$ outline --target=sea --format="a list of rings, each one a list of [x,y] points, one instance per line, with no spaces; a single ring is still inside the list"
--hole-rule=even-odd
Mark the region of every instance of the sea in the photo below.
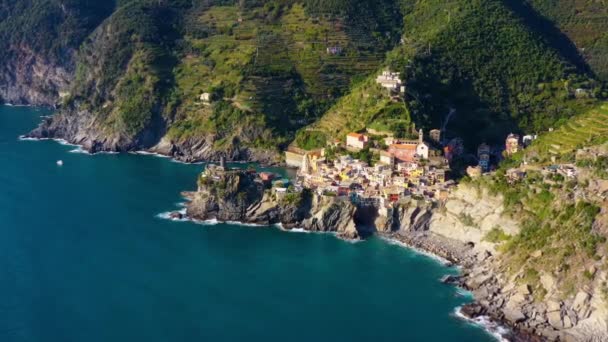
[[[232,224],[169,221],[163,213],[182,207],[181,190],[195,190],[197,175],[205,165],[186,165],[155,156],[130,154],[106,154],[88,155],[78,148],[55,141],[26,141],[18,137],[34,128],[51,111],[36,108],[1,106],[0,111],[0,311],[0,342],[141,341],[424,341],[496,341],[497,337],[480,325],[460,318],[456,309],[471,300],[470,295],[440,282],[441,277],[459,272],[428,256],[378,238],[355,243],[341,240],[332,235],[286,232],[277,227],[255,227]]]

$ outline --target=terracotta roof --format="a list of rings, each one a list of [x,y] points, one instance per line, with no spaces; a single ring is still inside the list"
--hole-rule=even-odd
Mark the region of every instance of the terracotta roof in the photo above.
[[[389,148],[404,150],[416,150],[417,145],[405,144],[391,144]]]
[[[356,133],[352,132],[354,133],[350,133],[346,136],[354,137],[355,138],[359,138],[363,136],[363,134]]]

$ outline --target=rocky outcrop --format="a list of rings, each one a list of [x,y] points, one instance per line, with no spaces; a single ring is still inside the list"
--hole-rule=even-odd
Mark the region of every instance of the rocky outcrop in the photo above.
[[[608,341],[608,314],[605,301],[599,286],[590,291],[582,290],[570,298],[562,299],[554,274],[540,273],[540,281],[546,292],[543,300],[538,300],[530,285],[525,282],[522,271],[509,275],[502,266],[497,244],[486,239],[490,230],[499,229],[507,235],[519,234],[519,222],[503,214],[502,199],[462,184],[457,191],[453,192],[443,207],[431,208],[427,205],[416,205],[400,209],[396,216],[399,222],[399,230],[383,230],[388,237],[399,240],[411,246],[433,253],[462,266],[462,274],[457,280],[449,279],[474,293],[476,301],[463,309],[464,313],[472,317],[485,315],[514,328],[516,334],[511,340],[522,341],[546,340],[557,341]],[[600,274],[598,282],[606,278],[606,274]]]
[[[444,206],[437,206],[427,203],[413,203],[396,206],[381,216],[368,211],[370,207],[357,207],[348,201],[308,193],[305,197],[289,201],[279,200],[260,182],[243,172],[239,172],[221,181],[223,192],[219,197],[209,185],[201,184],[188,207],[188,216],[199,219],[213,219],[261,224],[281,224],[288,229],[296,227],[312,231],[335,232],[346,238],[359,238],[377,230],[380,235],[401,241],[413,247],[433,253],[463,267],[461,276],[449,281],[470,290],[477,300],[463,309],[464,313],[470,316],[488,316],[513,328],[512,341],[603,341],[608,339],[606,324],[607,314],[602,294],[597,290],[590,292],[581,289],[573,298],[559,299],[556,280],[549,274],[541,274],[540,281],[547,292],[543,301],[537,299],[530,285],[523,280],[521,271],[509,276],[502,267],[496,243],[485,239],[492,230],[499,229],[507,235],[519,234],[519,224],[503,214],[502,200],[464,185],[454,192]],[[370,217],[375,227],[369,228]],[[367,222],[360,217],[368,217]]]
[[[289,194],[283,198],[279,198],[261,181],[251,174],[243,171],[220,171],[208,176],[206,180],[201,180],[197,191],[188,195],[190,201],[187,207],[187,216],[196,220],[206,220],[233,221],[253,224],[268,225],[280,224],[284,229],[298,228],[318,232],[331,232],[345,238],[354,239],[370,234],[366,225],[358,223],[356,219],[358,208],[349,201],[327,196],[322,196],[306,191],[295,194]]]
[[[448,278],[445,283],[456,284],[472,292],[477,300],[463,308],[463,313],[471,317],[488,316],[513,328],[512,341],[608,341],[608,329],[606,325],[608,314],[602,294],[597,289],[593,291],[581,290],[573,298],[560,299],[558,295],[557,282],[551,274],[540,274],[540,281],[547,292],[543,301],[538,300],[531,286],[525,282],[521,272],[507,273],[501,263],[496,242],[487,241],[488,233],[499,228],[504,234],[513,235],[519,233],[519,224],[503,214],[502,199],[490,195],[482,191],[462,185],[454,192],[443,206],[420,202],[398,205],[381,214],[369,212],[370,207],[358,207],[350,202],[333,197],[319,196],[308,192],[288,199],[278,200],[263,183],[244,171],[222,173],[216,181],[201,181],[198,190],[190,195],[191,201],[186,212],[189,217],[200,220],[217,219],[221,221],[235,221],[260,224],[281,224],[287,229],[300,228],[312,231],[335,232],[346,238],[361,238],[373,233],[402,242],[413,247],[430,252],[462,267],[461,276]],[[602,274],[599,279],[605,279],[606,275]]]
[[[265,149],[258,149],[242,146],[237,140],[222,149],[215,148],[215,144],[217,137],[211,135],[204,137],[200,137],[177,141],[175,141],[165,136],[156,144],[147,151],[165,155],[184,162],[213,161],[217,161],[223,158],[229,161],[253,161],[261,163],[265,165],[273,165],[278,164],[280,158],[277,151]]]

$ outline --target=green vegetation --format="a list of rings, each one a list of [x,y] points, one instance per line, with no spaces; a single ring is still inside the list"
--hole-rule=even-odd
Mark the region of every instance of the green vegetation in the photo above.
[[[392,70],[401,72],[406,88],[405,102],[394,102],[382,88],[375,84],[375,74],[354,86],[350,92],[333,106],[313,127],[332,136],[339,136],[347,132],[368,127],[402,133],[415,122],[418,128],[440,127],[451,108],[456,110],[448,127],[449,134],[467,136],[466,143],[472,147],[483,141],[494,143],[501,141],[508,132],[519,131],[539,132],[561,124],[566,120],[597,105],[597,99],[608,95],[602,83],[595,78],[568,39],[536,23],[542,18],[531,8],[499,0],[445,1],[432,0],[423,2],[403,1],[404,44],[396,47],[389,54],[386,62]]]
[[[528,160],[546,164],[550,162],[552,156],[559,160],[565,161],[571,159],[575,150],[584,146],[598,145],[608,141],[608,104],[605,103],[585,112],[564,124],[557,129],[542,135],[531,147],[526,150],[525,154]],[[518,162],[523,158],[523,154],[519,154],[516,158]]]
[[[564,0],[548,1],[542,0],[528,0],[529,4],[540,14],[546,18],[550,25],[542,25],[544,22],[538,22],[546,29],[556,26],[561,30],[559,32],[555,29],[550,33],[555,36],[559,36],[565,34],[574,43],[566,48],[572,50],[574,45],[579,49],[583,50],[583,56],[585,60],[589,65],[592,71],[605,81],[608,80],[608,20],[606,20],[608,13],[608,6],[604,3],[600,1],[586,0],[572,1]],[[573,55],[573,59],[578,58]]]
[[[298,147],[306,150],[310,150],[325,147],[327,143],[327,136],[323,132],[315,131],[300,131],[296,137],[295,141]]]
[[[461,213],[458,217],[462,224],[463,224],[466,226],[473,227],[477,227],[477,225],[471,215],[466,213]]]
[[[115,5],[113,0],[103,1],[69,0],[65,1],[55,0],[0,0],[0,61],[4,62],[7,58],[14,58],[17,49],[21,48],[30,49],[35,52],[42,54],[52,61],[59,62],[65,62],[68,57],[67,50],[77,48],[87,36],[101,21],[112,13]]]
[[[506,234],[500,227],[496,226],[497,227],[494,227],[488,232],[484,238],[484,240],[493,243],[501,243],[509,240],[510,239],[510,235]]]
[[[419,124],[438,126],[451,108],[456,109],[456,115],[448,128],[456,134],[470,136],[470,132],[475,131],[477,140],[467,139],[471,145],[484,141],[497,142],[512,130],[538,131],[550,126],[561,119],[571,117],[593,103],[593,99],[576,99],[573,94],[576,88],[585,88],[596,96],[603,96],[600,84],[592,79],[562,54],[562,50],[540,32],[535,31],[520,13],[503,1],[475,0],[465,2],[451,1],[447,9],[443,7],[444,1],[432,1],[409,6],[405,21],[407,30],[405,34],[413,41],[391,54],[390,61],[392,65],[406,75],[410,109]]]
[[[490,193],[502,196],[505,212],[521,223],[522,229],[519,234],[510,237],[498,228],[492,229],[485,238],[486,241],[503,243],[501,247],[504,268],[512,273],[525,269],[525,283],[533,287],[535,298],[542,298],[546,292],[538,282],[538,272],[545,272],[559,275],[563,297],[569,296],[581,285],[595,280],[592,274],[585,274],[580,270],[586,270],[606,254],[606,236],[594,228],[594,222],[599,219],[601,200],[587,193],[584,197],[572,196],[574,189],[586,190],[588,181],[585,170],[594,171],[596,166],[605,167],[606,157],[600,157],[594,160],[583,160],[578,163],[579,171],[582,175],[575,179],[567,179],[561,175],[542,170],[542,165],[548,165],[550,153],[545,147],[561,129],[543,136],[524,152],[529,162],[526,177],[521,181],[509,182],[505,171],[523,158],[522,154],[516,155],[514,160],[507,160],[493,176],[470,181],[469,183],[489,189]],[[596,139],[585,138],[576,143],[572,146],[585,147],[594,146]],[[585,122],[592,116],[584,115],[572,123]],[[556,151],[552,151],[557,159],[565,159],[567,154],[560,154]]]

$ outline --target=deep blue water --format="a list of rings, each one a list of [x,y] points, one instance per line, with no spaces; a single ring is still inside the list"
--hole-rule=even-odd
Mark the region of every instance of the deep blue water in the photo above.
[[[0,332],[0,341],[345,341],[493,341],[484,331],[453,316],[454,309],[466,301],[454,288],[442,284],[437,280],[451,271],[427,257],[377,239],[356,243],[348,243],[327,235],[282,232],[273,228],[256,228],[225,225],[207,226],[163,220],[156,215],[176,208],[182,190],[194,188],[200,165],[183,165],[159,157],[130,155],[88,155],[69,152],[75,148],[50,141],[18,141],[17,137],[35,127],[44,112],[29,108],[0,107]],[[58,159],[65,161],[63,168],[56,165]]]

